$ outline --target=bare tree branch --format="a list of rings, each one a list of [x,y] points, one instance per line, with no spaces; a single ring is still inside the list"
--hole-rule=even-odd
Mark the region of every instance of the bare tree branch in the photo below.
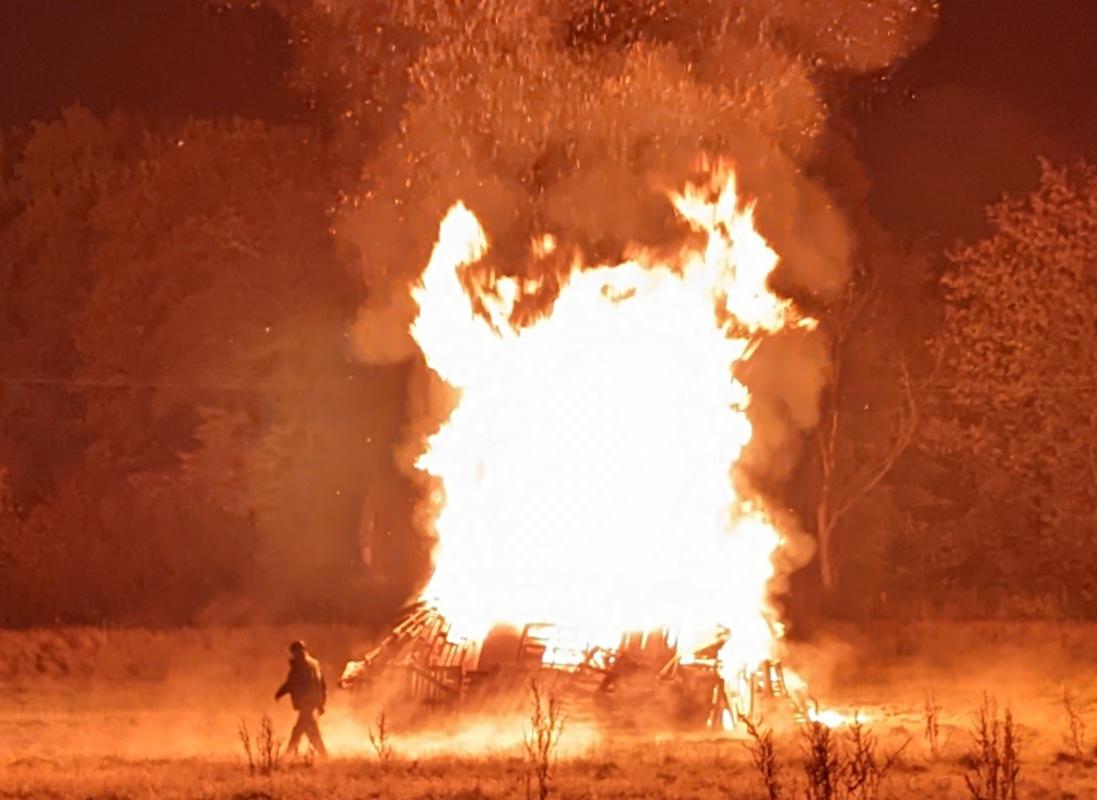
[[[878,463],[851,482],[848,496],[835,507],[829,520],[832,527],[862,498],[879,484],[891,470],[898,459],[910,445],[917,427],[919,414],[906,361],[904,357],[900,362],[901,382],[903,393],[903,405],[900,411],[900,420],[897,433],[891,447],[887,453]]]
[[[898,412],[899,419],[894,439],[886,454],[871,466],[845,483],[846,489],[844,497],[838,498],[838,443],[841,432],[840,394],[844,352],[856,324],[875,299],[877,286],[876,275],[862,269],[848,287],[843,307],[834,324],[830,346],[832,376],[824,403],[824,418],[816,429],[815,442],[818,453],[822,484],[816,510],[816,531],[821,582],[828,591],[834,584],[833,555],[833,534],[840,520],[866,495],[879,485],[912,442],[918,424],[918,406],[906,359],[900,354],[902,402]]]

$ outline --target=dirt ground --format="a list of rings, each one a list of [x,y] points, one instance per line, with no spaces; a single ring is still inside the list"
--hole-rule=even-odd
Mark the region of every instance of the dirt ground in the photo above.
[[[272,776],[250,775],[238,735],[241,720],[256,734],[263,714],[270,714],[278,738],[287,736],[294,716],[285,699],[277,705],[272,696],[285,671],[284,650],[290,639],[303,636],[323,662],[332,685],[347,657],[361,652],[367,642],[361,630],[330,627],[291,631],[275,628],[164,631],[67,629],[0,633],[0,797],[152,798],[375,797],[426,798],[526,797],[527,768],[521,746],[527,721],[522,715],[464,716],[429,731],[393,726],[393,762],[381,766],[367,734],[379,708],[368,700],[334,690],[321,726],[334,758],[322,763],[286,759]],[[794,647],[786,660],[808,680],[821,706],[860,716],[878,739],[881,756],[902,748],[879,795],[884,798],[966,798],[973,715],[987,693],[1014,713],[1021,740],[1021,798],[1097,798],[1097,627],[1033,624],[930,625],[835,631],[830,637]],[[743,741],[733,737],[644,731],[610,732],[573,717],[564,729],[552,794],[559,797],[761,798],[767,795]],[[803,733],[776,717],[765,721],[775,729],[784,797],[804,796]],[[927,695],[939,709],[940,734],[935,755],[925,737]],[[1075,756],[1063,691],[1067,689],[1082,730],[1083,759]]]

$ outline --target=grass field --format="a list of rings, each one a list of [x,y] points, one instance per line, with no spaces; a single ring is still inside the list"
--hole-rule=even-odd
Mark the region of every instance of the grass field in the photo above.
[[[288,706],[274,704],[273,691],[283,676],[285,642],[304,634],[325,663],[332,683],[344,658],[362,648],[362,633],[351,629],[321,628],[310,630],[253,629],[158,632],[66,630],[0,633],[0,797],[163,798],[462,798],[538,796],[521,743],[529,721],[521,716],[464,716],[451,721],[444,731],[393,726],[393,760],[382,766],[367,736],[378,707],[335,691],[321,725],[334,757],[324,762],[285,758],[270,775],[251,774],[236,730],[243,719],[255,733],[262,715],[270,714],[277,738],[286,736],[294,718]],[[1097,712],[1097,627],[1032,625],[951,625],[853,632],[793,651],[822,703],[848,713],[859,712],[878,741],[877,761],[901,749],[878,793],[879,798],[971,798],[963,777],[972,774],[973,718],[986,692],[1014,713],[1020,749],[1020,798],[1097,798]],[[746,740],[714,735],[605,731],[574,718],[565,723],[550,793],[559,798],[768,798]],[[781,797],[805,798],[807,745],[803,732],[777,717],[765,721],[774,728]],[[925,736],[927,695],[939,709],[936,754]],[[1063,690],[1070,692],[1075,726],[1063,702]],[[838,734],[838,748],[849,750],[848,735]]]
[[[420,759],[398,759],[386,769],[370,758],[336,758],[322,764],[293,764],[268,776],[251,776],[239,759],[121,759],[117,758],[17,759],[0,771],[0,797],[159,798],[379,798],[442,798],[527,797],[526,766],[521,756],[483,754],[475,757],[437,756]],[[550,786],[552,796],[564,798],[762,798],[767,796],[744,748],[734,741],[653,742],[646,745],[605,741],[586,755],[561,758]],[[892,768],[879,797],[928,799],[970,797],[963,780],[966,767],[952,756],[934,760],[912,752]],[[1097,797],[1097,768],[1080,764],[1047,762],[1029,758],[1023,764],[1020,785],[1021,797],[1066,799]],[[785,797],[803,797],[806,781],[798,757],[784,763],[781,784]],[[536,782],[529,788],[536,797]]]

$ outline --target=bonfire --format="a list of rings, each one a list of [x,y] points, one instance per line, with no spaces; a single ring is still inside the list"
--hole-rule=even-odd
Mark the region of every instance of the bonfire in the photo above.
[[[567,686],[597,696],[621,695],[638,674],[650,686],[672,686],[675,705],[686,716],[725,729],[752,713],[758,696],[792,695],[780,659],[782,627],[770,599],[775,557],[784,539],[736,467],[752,438],[749,391],[735,375],[765,337],[815,323],[769,287],[778,257],[754,226],[753,206],[740,197],[731,164],[703,162],[703,178],[667,195],[684,230],[681,247],[669,253],[634,248],[620,264],[587,265],[575,254],[553,300],[532,321],[515,313],[520,304],[543,289],[538,281],[476,270],[491,245],[477,217],[459,201],[445,215],[429,262],[412,292],[419,311],[410,330],[428,365],[455,392],[452,413],[428,440],[415,465],[436,485],[434,572],[418,603],[407,610],[389,637],[362,660],[348,663],[341,683],[351,686],[395,669],[406,673],[409,693],[432,704],[465,697],[482,686],[515,683],[535,669],[568,676]],[[557,239],[545,232],[530,242],[529,259],[560,261]]]

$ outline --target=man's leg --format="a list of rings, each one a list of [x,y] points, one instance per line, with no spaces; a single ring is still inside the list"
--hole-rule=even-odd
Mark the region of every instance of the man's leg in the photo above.
[[[308,735],[311,742],[311,735],[309,732],[309,722],[311,719],[311,714],[304,709],[298,711],[298,718],[292,730],[289,742],[287,746],[287,752],[291,755],[296,755],[302,735]]]
[[[306,714],[302,712],[302,718],[307,718],[307,725],[304,730],[313,749],[321,756],[326,756],[327,752],[318,725],[318,719],[315,711],[310,711]]]

